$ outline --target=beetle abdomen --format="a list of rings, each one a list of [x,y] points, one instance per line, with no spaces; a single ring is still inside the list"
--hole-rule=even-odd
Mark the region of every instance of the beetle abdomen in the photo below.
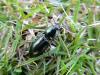
[[[38,39],[35,43],[31,45],[30,49],[30,53],[33,54],[40,54],[46,50],[47,47],[48,49],[49,44],[48,40],[44,37],[42,37]]]

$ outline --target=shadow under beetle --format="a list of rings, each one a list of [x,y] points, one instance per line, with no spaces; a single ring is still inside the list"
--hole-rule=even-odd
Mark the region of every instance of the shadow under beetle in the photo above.
[[[37,42],[32,42],[30,46],[29,52],[30,56],[37,55],[39,55],[43,53],[43,51],[44,53],[46,49],[47,50],[55,36],[58,30],[59,31],[61,29],[58,24],[56,24],[54,25],[49,27],[44,33],[44,35],[37,40],[35,41]]]

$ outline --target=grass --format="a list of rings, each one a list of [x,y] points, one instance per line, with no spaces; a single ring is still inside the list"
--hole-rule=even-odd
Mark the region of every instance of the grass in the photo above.
[[[27,2],[23,2],[15,0],[0,0],[0,75],[51,75],[99,75],[100,73],[100,9],[99,11],[100,6],[100,2],[97,0],[89,0],[91,1],[85,0],[64,0],[58,1],[55,3],[51,1],[46,0],[43,2],[41,2],[37,0],[32,3]],[[49,25],[50,26],[55,24],[56,21],[61,27],[63,27],[62,33],[58,33],[55,37],[53,41],[56,45],[53,49],[51,46],[50,46],[48,51],[38,56],[29,57],[28,55],[23,55],[28,52],[29,47],[32,40],[39,39],[34,35],[36,31],[37,32],[43,33]],[[24,11],[28,12],[28,15],[24,14]],[[26,35],[23,34],[27,31]],[[38,36],[40,36],[39,33]]]

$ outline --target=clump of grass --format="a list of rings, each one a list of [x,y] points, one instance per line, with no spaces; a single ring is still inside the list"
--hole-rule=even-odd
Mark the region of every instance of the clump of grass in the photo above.
[[[52,75],[75,75],[73,74],[80,75],[91,75],[91,74],[95,75],[99,75],[100,73],[100,29],[99,31],[100,25],[100,17],[98,16],[100,12],[98,8],[100,4],[99,0],[90,0],[89,2],[84,0],[69,0],[65,1],[63,0],[60,2],[57,1],[56,3],[51,1],[47,1],[47,0],[43,2],[37,1],[31,2],[33,3],[27,2],[22,2],[15,0],[4,0],[6,1],[1,0],[0,3],[0,75],[47,75],[45,74]],[[50,46],[48,51],[38,56],[28,57],[30,56],[26,55],[31,42],[36,39],[36,37],[35,32],[39,33],[37,32],[43,33],[48,26],[49,26],[55,23],[56,21],[63,29],[61,33],[62,34],[57,34],[57,37],[55,37],[53,42],[57,45],[53,48]]]

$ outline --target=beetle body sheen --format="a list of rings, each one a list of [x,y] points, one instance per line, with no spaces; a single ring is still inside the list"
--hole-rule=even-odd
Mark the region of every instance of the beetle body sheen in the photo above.
[[[54,26],[50,27],[44,32],[44,35],[37,40],[36,41],[34,44],[33,41],[30,47],[29,54],[31,55],[35,55],[42,54],[50,45],[50,43],[55,36],[56,32],[58,29],[57,27],[52,27]]]
[[[30,51],[29,51],[31,55],[33,55],[42,54],[49,45],[49,43],[47,39],[43,36],[44,37],[40,37],[37,41],[36,39],[36,42],[31,44]]]
[[[48,39],[54,38],[57,30],[59,30],[57,28],[52,26],[52,27],[49,28],[45,33],[45,37]]]

